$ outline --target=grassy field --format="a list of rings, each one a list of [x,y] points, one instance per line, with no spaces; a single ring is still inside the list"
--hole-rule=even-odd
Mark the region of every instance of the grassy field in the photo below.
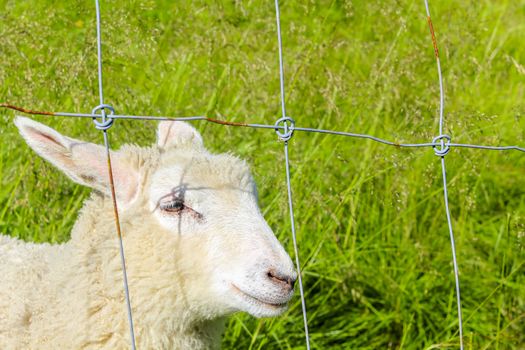
[[[363,140],[299,133],[290,142],[295,209],[313,349],[457,349],[459,345],[450,246],[444,209],[439,158],[430,149],[416,150],[398,149]],[[185,116],[202,115],[233,121],[273,123],[280,115],[277,45],[273,1],[102,1],[105,99],[121,114]],[[438,133],[438,82],[423,1],[283,1],[281,8],[288,113],[301,126],[367,133],[398,142],[430,142]],[[454,149],[446,156],[451,208],[461,276],[466,349],[525,349],[525,153]],[[455,142],[525,146],[525,1],[431,1],[430,3],[441,56],[446,95],[445,130]],[[88,112],[98,104],[94,1],[0,1],[0,101],[38,110]],[[0,131],[0,232],[33,241],[64,242],[88,190],[74,184],[28,149],[15,130],[12,111],[0,110],[3,125]],[[225,127],[198,122],[208,148],[218,152],[232,152],[248,160],[259,185],[261,207],[280,240],[292,252],[286,196],[282,146],[273,131]],[[304,345],[299,296],[294,297],[290,310],[280,318],[259,320],[240,313],[229,319],[223,349],[302,349]],[[149,145],[154,139],[155,123],[118,121],[109,133],[115,147],[127,142]],[[101,143],[102,137],[89,120],[37,117],[68,135]]]

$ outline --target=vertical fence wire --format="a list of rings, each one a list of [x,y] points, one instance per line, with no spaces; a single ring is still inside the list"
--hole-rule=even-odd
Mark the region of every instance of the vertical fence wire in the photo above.
[[[105,109],[108,108],[113,112],[113,108],[104,104],[102,69],[102,51],[101,28],[101,24],[99,0],[95,0],[96,6],[97,45],[98,79],[100,105],[95,108],[93,113],[97,110],[101,111],[102,122],[95,121],[96,128],[102,130],[106,152],[108,172],[110,186],[114,212],[116,229],[118,237],[121,262],[122,267],[124,288],[130,336],[131,348],[134,350],[136,349],[135,338],[132,314],[130,296],[127,277],[125,257],[119,217],[115,189],[114,181],[107,130],[112,126],[113,122],[111,118],[107,118]]]
[[[282,42],[280,22],[280,16],[279,1],[275,0],[275,8],[278,44],[279,62],[279,75],[281,99],[282,115],[281,119],[277,120],[277,125],[281,120],[284,125],[284,134],[282,134],[276,129],[277,133],[284,143],[285,164],[288,199],[291,227],[294,250],[300,295],[304,327],[305,335],[306,349],[310,350],[310,346],[307,315],[306,304],[302,280],[302,276],[296,235],[291,185],[290,172],[290,164],[289,159],[288,142],[293,133],[294,121],[286,115],[284,80],[284,67],[282,49]]]
[[[454,273],[456,293],[458,320],[458,324],[460,344],[460,349],[464,350],[463,337],[462,312],[461,304],[460,289],[459,272],[456,254],[455,242],[450,212],[448,200],[448,194],[446,172],[445,159],[442,155],[441,160],[443,183],[443,190],[445,207],[449,233],[452,254]]]
[[[96,19],[97,41],[97,52],[98,74],[98,83],[99,93],[100,105],[104,105],[103,84],[102,59],[102,51],[101,28],[101,20],[99,0],[95,0],[96,10]],[[104,110],[102,110],[102,113],[105,114]]]
[[[438,49],[437,42],[429,10],[428,0],[424,0],[428,23],[433,44],[436,61],[437,65],[440,93],[439,120],[439,135],[433,140],[435,141],[439,140],[440,144],[440,148],[435,150],[436,155],[440,156],[441,160],[442,175],[443,181],[443,191],[445,207],[451,247],[453,264],[456,294],[458,323],[460,344],[460,349],[464,350],[463,337],[462,313],[460,291],[459,271],[456,254],[455,241],[452,224],[448,199],[448,193],[446,172],[445,159],[445,155],[449,152],[450,136],[443,134],[444,118],[444,92],[442,74]]]

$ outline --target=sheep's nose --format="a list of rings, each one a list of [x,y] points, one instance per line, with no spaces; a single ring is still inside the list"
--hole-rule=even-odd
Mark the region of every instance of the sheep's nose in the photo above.
[[[296,278],[295,276],[291,276],[284,274],[282,274],[278,272],[273,269],[271,269],[267,272],[267,276],[272,282],[290,290],[292,290],[293,289]]]

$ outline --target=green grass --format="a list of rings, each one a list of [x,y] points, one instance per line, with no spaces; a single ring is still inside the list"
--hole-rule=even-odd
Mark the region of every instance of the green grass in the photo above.
[[[458,349],[456,310],[450,248],[444,208],[439,160],[431,149],[408,150],[342,137],[297,133],[291,142],[292,183],[313,349]],[[105,99],[121,114],[184,116],[204,114],[233,121],[272,123],[280,116],[278,65],[273,1],[126,1],[102,1]],[[300,125],[366,133],[401,142],[429,142],[437,133],[439,88],[423,1],[283,1],[281,9],[288,113]],[[454,149],[446,156],[451,208],[461,276],[466,349],[525,349],[525,153]],[[455,142],[512,145],[525,145],[525,1],[441,1],[430,1],[441,56],[446,94],[445,129]],[[39,110],[88,112],[98,103],[94,1],[0,1],[0,101]],[[0,232],[29,240],[64,242],[88,190],[73,184],[29,150],[12,126],[13,111],[2,110],[0,169]],[[288,250],[292,251],[285,189],[282,145],[272,130],[254,130],[197,123],[210,150],[235,153],[249,161],[259,186],[261,206],[268,221]],[[242,313],[231,318],[223,341],[223,349],[299,349],[304,347],[299,296],[294,297],[290,310],[280,318],[258,320]],[[114,147],[130,141],[146,145],[154,140],[155,123],[120,121],[109,132]],[[101,143],[101,136],[89,120],[37,117],[68,135]]]

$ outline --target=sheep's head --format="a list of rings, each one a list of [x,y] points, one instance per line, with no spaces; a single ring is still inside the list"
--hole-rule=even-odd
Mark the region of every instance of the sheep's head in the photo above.
[[[180,122],[161,122],[158,128],[156,145],[144,152],[155,156],[147,162],[130,161],[133,148],[111,152],[117,199],[124,220],[133,221],[135,216],[140,222],[136,226],[147,225],[147,234],[158,236],[181,257],[174,267],[185,284],[183,292],[189,308],[207,318],[219,317],[238,311],[245,311],[257,317],[274,316],[284,311],[292,295],[296,274],[291,260],[265,221],[258,207],[256,188],[246,163],[230,155],[212,155],[204,148],[200,134],[190,125]],[[48,127],[26,118],[19,117],[15,122],[26,141],[36,152],[59,168],[75,181],[93,188],[109,197],[106,153],[103,147],[67,137]],[[166,264],[173,263],[173,259],[166,259]]]

